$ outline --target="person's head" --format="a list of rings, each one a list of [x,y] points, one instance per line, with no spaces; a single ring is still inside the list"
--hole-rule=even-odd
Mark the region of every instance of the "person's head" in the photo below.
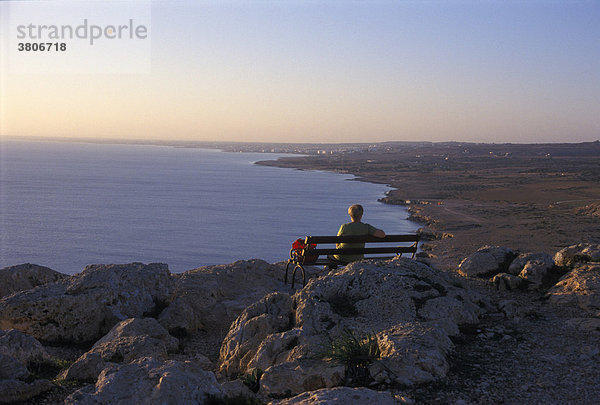
[[[363,207],[359,204],[352,204],[348,209],[348,213],[350,216],[353,222],[358,222],[362,219],[363,213],[364,212]]]

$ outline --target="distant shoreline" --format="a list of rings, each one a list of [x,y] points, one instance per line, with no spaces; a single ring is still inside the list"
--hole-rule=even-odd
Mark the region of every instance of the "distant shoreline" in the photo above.
[[[456,268],[460,260],[486,244],[506,246],[521,251],[545,252],[552,253],[566,246],[583,242],[600,243],[600,141],[574,144],[436,144],[425,146],[415,146],[384,151],[377,150],[326,156],[288,157],[257,162],[261,165],[309,170],[322,170],[354,175],[358,180],[387,185],[392,188],[381,202],[409,206],[410,220],[425,224],[428,233],[436,239],[424,244],[423,249],[429,253],[436,264],[445,268]],[[557,204],[562,201],[570,201],[570,204]]]

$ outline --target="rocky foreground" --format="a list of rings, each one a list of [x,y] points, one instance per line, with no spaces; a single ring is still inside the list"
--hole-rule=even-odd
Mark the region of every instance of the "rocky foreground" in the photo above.
[[[521,253],[497,246],[485,246],[463,260],[456,272],[436,269],[425,256],[416,260],[398,258],[386,261],[365,260],[328,273],[313,274],[305,288],[294,290],[283,284],[283,265],[254,260],[200,268],[172,275],[165,264],[93,265],[70,277],[40,266],[23,265],[0,269],[0,403],[93,404],[104,403],[143,404],[290,404],[533,403],[597,403],[600,391],[600,245],[581,245],[564,248],[553,256],[542,253]]]

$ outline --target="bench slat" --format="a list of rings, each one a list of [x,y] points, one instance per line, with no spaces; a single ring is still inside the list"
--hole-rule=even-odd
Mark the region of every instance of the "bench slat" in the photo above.
[[[412,253],[416,251],[416,247],[374,247],[372,248],[353,248],[337,249],[333,248],[327,249],[328,248],[318,249],[311,249],[306,252],[307,256],[316,255],[328,255],[333,254],[348,255],[365,254],[406,253]]]
[[[305,244],[314,243],[320,244],[333,243],[360,243],[365,242],[369,243],[404,242],[419,242],[419,235],[387,235],[383,238],[377,238],[372,236],[352,235],[347,236],[307,236],[305,240]]]

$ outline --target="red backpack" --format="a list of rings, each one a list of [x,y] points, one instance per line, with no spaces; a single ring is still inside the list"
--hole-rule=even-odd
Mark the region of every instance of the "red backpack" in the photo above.
[[[319,256],[318,255],[310,254],[303,255],[303,251],[305,250],[309,251],[316,248],[317,244],[311,243],[307,250],[306,244],[303,239],[296,239],[292,244],[291,257],[296,261],[302,264],[310,264],[315,263]]]

